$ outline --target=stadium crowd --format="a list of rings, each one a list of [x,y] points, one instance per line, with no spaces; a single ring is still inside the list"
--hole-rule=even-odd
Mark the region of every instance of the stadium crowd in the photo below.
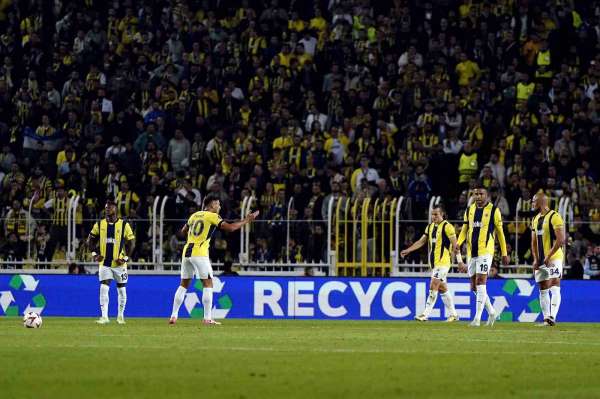
[[[251,256],[259,262],[285,259],[285,223],[288,199],[294,197],[293,219],[313,221],[293,224],[292,261],[324,261],[326,203],[330,197],[408,197],[406,219],[425,219],[430,196],[442,195],[451,219],[461,220],[474,179],[482,178],[506,220],[514,220],[518,200],[523,197],[521,215],[527,216],[529,198],[540,189],[556,200],[567,195],[574,203],[569,260],[576,277],[585,271],[592,276],[600,274],[594,245],[600,243],[599,156],[600,87],[600,2],[588,0],[469,0],[455,1],[359,0],[300,1],[88,0],[0,0],[0,203],[3,222],[0,256],[7,261],[24,259],[30,233],[35,259],[46,260],[64,258],[67,199],[77,194],[83,197],[77,215],[79,237],[85,237],[109,195],[117,200],[119,215],[133,221],[138,243],[133,259],[151,259],[148,220],[155,196],[169,195],[168,219],[184,219],[200,207],[200,198],[210,192],[220,195],[226,219],[238,215],[242,197],[253,194],[266,222],[258,223]],[[523,243],[519,248],[521,261],[530,262],[528,225],[505,223],[509,236],[520,233]],[[178,259],[183,242],[173,233],[181,223],[172,222],[166,235],[167,258]],[[216,237],[215,259],[236,257],[235,241]],[[421,235],[419,226],[404,229],[406,241]],[[31,205],[31,226],[27,228],[27,212]]]

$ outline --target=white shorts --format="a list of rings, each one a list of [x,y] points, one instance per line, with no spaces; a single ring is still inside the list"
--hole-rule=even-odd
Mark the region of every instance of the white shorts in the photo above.
[[[555,278],[562,278],[563,268],[563,260],[552,260],[548,265],[544,265],[540,266],[538,270],[535,271],[534,276],[537,283]]]
[[[474,257],[469,260],[468,265],[468,274],[470,278],[476,274],[488,274],[492,264],[493,255],[484,255],[482,256]]]
[[[115,280],[119,284],[123,284],[127,283],[128,279],[127,269],[125,266],[115,267],[105,267],[107,266],[99,266],[99,271],[98,275],[99,277],[99,281],[110,280]]]
[[[180,274],[182,279],[193,279],[195,275],[198,279],[212,279],[213,275],[213,271],[212,266],[208,257],[185,257],[182,258]]]
[[[436,267],[432,270],[432,274],[431,277],[439,280],[443,282],[446,282],[446,278],[449,271],[449,267]]]

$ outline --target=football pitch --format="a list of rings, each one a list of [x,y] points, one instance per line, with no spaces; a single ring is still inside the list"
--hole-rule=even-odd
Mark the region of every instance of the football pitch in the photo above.
[[[499,322],[492,328],[471,328],[464,322],[449,324],[441,322],[308,321],[302,320],[224,320],[222,326],[208,327],[200,325],[198,320],[180,319],[176,326],[169,326],[166,319],[127,319],[127,325],[96,325],[93,319],[44,318],[42,329],[25,329],[18,318],[0,318],[0,398],[283,398],[464,398],[536,398],[600,398],[600,379],[595,375],[600,365],[600,325],[565,323],[553,328],[542,328],[529,324]]]

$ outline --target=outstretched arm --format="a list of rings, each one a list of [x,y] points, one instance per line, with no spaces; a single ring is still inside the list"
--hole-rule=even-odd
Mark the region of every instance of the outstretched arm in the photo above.
[[[259,211],[255,211],[246,216],[245,218],[239,221],[230,223],[225,221],[223,221],[220,225],[220,229],[227,232],[233,232],[240,229],[241,228],[245,225],[254,221],[259,214]]]
[[[402,258],[406,257],[407,255],[423,246],[427,243],[427,235],[423,234],[420,239],[407,248],[401,251],[400,254]]]

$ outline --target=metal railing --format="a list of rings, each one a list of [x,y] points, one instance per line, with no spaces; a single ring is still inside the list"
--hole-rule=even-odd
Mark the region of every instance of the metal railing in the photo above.
[[[241,229],[239,236],[230,234],[225,241],[231,254],[237,253],[237,259],[232,259],[242,272],[259,274],[286,273],[293,275],[302,275],[307,268],[318,274],[339,275],[340,267],[356,267],[357,272],[351,275],[372,275],[372,270],[380,269],[379,274],[396,276],[408,273],[424,273],[428,270],[427,257],[423,254],[409,263],[398,256],[404,244],[404,234],[410,226],[417,231],[416,240],[430,219],[432,208],[443,200],[439,197],[431,197],[428,218],[424,220],[410,220],[405,214],[405,198],[401,197],[383,201],[375,199],[356,200],[332,197],[324,208],[324,219],[294,219],[295,201],[291,198],[283,206],[284,219],[270,220],[264,212],[255,223],[246,225]],[[0,259],[0,268],[67,268],[71,263],[81,265],[93,271],[96,264],[90,261],[89,254],[82,253],[81,244],[87,237],[88,231],[83,231],[83,224],[93,225],[94,220],[78,218],[78,211],[81,207],[81,197],[75,196],[68,201],[66,244],[64,260],[52,261],[51,254],[49,258],[38,258],[39,247],[36,240],[36,230],[32,231],[33,221],[44,224],[45,220],[31,216],[36,197],[31,197],[26,220],[26,250],[23,257],[12,259]],[[179,266],[177,245],[165,246],[177,240],[173,236],[186,219],[166,219],[168,205],[176,202],[171,196],[157,196],[151,206],[150,218],[131,220],[141,226],[149,226],[147,240],[139,241],[137,246],[150,245],[144,256],[133,257],[129,265],[132,270],[177,273]],[[505,225],[514,224],[514,232],[507,234],[507,240],[513,243],[513,262],[509,267],[500,267],[505,273],[518,274],[531,269],[530,260],[521,257],[524,234],[522,228],[528,217],[524,217],[523,208],[529,200],[519,198],[513,219],[504,221]],[[565,221],[567,233],[574,228],[591,222],[575,221],[572,201],[567,196],[556,200],[558,211]],[[258,201],[253,195],[242,199],[239,213],[242,218],[249,214]],[[277,238],[268,242],[267,248],[278,254],[265,258],[258,258],[258,240],[264,248],[264,239]],[[300,246],[305,248],[310,244],[317,255],[301,256]],[[215,257],[215,265],[220,265],[223,258]],[[281,248],[268,247],[274,243],[279,243]],[[319,246],[314,246],[315,237],[319,237]],[[345,244],[340,245],[342,236],[347,239]],[[449,221],[460,225],[463,220]]]

